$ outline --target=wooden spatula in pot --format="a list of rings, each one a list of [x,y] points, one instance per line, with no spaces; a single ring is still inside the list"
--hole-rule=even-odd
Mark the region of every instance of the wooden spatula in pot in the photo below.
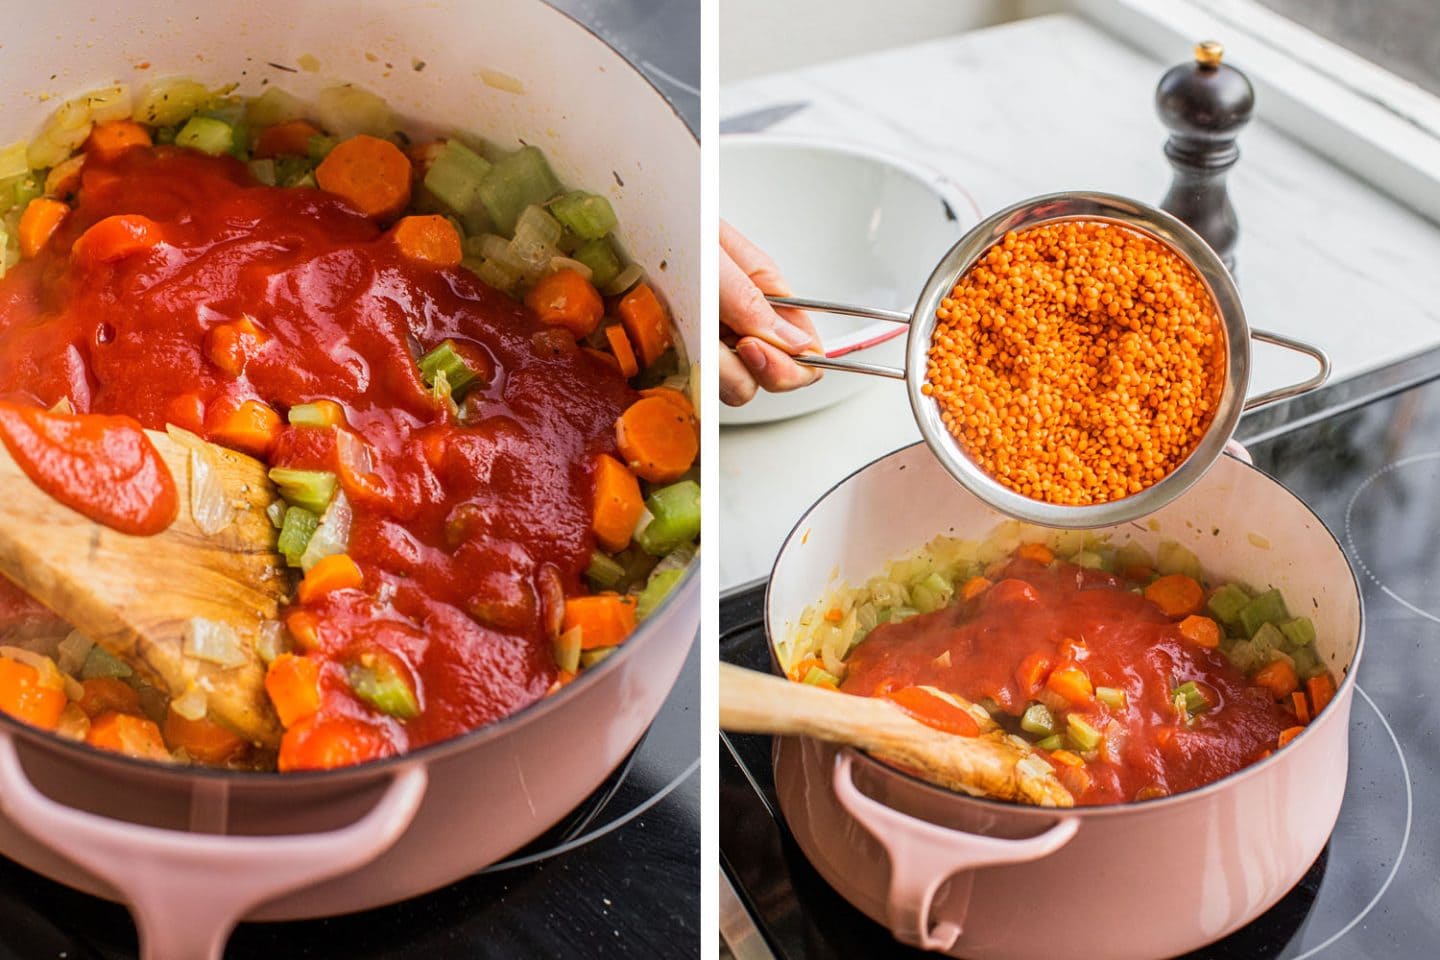
[[[958,736],[923,725],[890,701],[836,692],[723,663],[719,664],[720,726],[735,732],[802,735],[861,748],[878,757],[899,764],[941,786],[974,795],[1046,806],[1071,807],[1074,799],[1045,760],[989,720],[982,723],[979,737]]]
[[[152,683],[178,697],[195,685],[205,692],[210,715],[258,745],[275,747],[282,731],[263,687],[265,668],[254,644],[265,624],[272,624],[291,587],[283,558],[276,553],[277,533],[264,511],[277,496],[263,465],[252,458],[196,440],[193,448],[157,431],[146,431],[173,476],[179,497],[179,516],[165,532],[147,538],[127,535],[95,522],[65,506],[33,484],[0,443],[0,572]],[[195,458],[203,458],[233,510],[233,518],[221,529],[207,535],[197,526],[192,508],[192,472]],[[223,665],[185,652],[187,632],[191,635],[224,624],[240,641],[229,650],[236,665]]]

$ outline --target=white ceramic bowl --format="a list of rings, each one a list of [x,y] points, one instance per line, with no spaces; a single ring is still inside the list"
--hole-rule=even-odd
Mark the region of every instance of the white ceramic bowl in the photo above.
[[[823,141],[760,134],[721,137],[721,215],[774,258],[796,295],[909,312],[937,261],[979,217],[974,201],[941,173],[864,148]],[[784,394],[761,393],[743,407],[721,406],[721,424],[760,424],[821,410],[876,383],[875,378],[832,373],[813,386]],[[817,314],[815,320],[828,355],[898,365],[903,355],[903,325]]]

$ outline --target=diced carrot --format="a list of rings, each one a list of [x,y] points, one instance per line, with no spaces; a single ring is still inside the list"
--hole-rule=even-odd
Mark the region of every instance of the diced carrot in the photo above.
[[[1084,765],[1083,759],[1071,751],[1063,749],[1049,751],[1049,755],[1052,760],[1063,765],[1078,768]]]
[[[619,364],[620,371],[627,379],[633,377],[639,373],[639,367],[637,359],[628,337],[622,325],[613,324],[605,329],[605,334],[612,352]]]
[[[981,576],[974,576],[967,580],[961,588],[960,594],[963,600],[969,601],[978,597],[991,587],[992,583],[988,578]]]
[[[343,141],[331,150],[314,172],[319,188],[348,202],[366,217],[387,219],[401,212],[409,202],[411,191],[410,161],[398,147],[387,141],[362,133]]]
[[[615,646],[623,642],[635,630],[636,621],[635,602],[632,597],[611,593],[604,593],[589,596],[569,598],[565,601],[563,631],[568,631],[577,627],[581,629],[581,650]]]
[[[1298,725],[1287,728],[1279,734],[1276,747],[1283,748],[1306,729],[1304,725]]]
[[[1211,648],[1219,647],[1221,637],[1221,632],[1217,623],[1211,618],[1200,615],[1189,615],[1178,624],[1181,633],[1187,640],[1199,646]]]
[[[1275,700],[1284,700],[1299,688],[1299,679],[1291,662],[1285,659],[1276,659],[1258,670],[1252,678],[1254,683],[1269,690]]]
[[[789,678],[795,681],[799,682],[803,681],[810,669],[815,668],[825,669],[824,661],[818,657],[809,657],[801,660],[793,665],[789,674]]]
[[[0,710],[28,724],[47,730],[55,728],[68,701],[63,689],[40,684],[39,670],[32,666],[7,657],[0,657]]]
[[[1310,723],[1311,715],[1308,700],[1304,692],[1297,690],[1291,694],[1292,706],[1297,718],[1302,725]]]
[[[198,392],[185,392],[175,396],[167,407],[167,421],[192,432],[198,433],[203,432],[206,407],[203,395]]]
[[[458,266],[463,258],[461,238],[453,224],[440,214],[406,216],[400,219],[391,229],[390,234],[403,256],[410,260],[441,268],[452,268]]]
[[[301,603],[307,604],[333,591],[345,589],[356,589],[363,585],[364,577],[362,571],[348,554],[333,554],[320,560],[307,572],[297,588],[297,597]]]
[[[304,610],[293,610],[284,617],[286,629],[294,641],[297,648],[303,651],[310,651],[317,650],[320,645],[320,640],[318,628],[318,619],[312,612]]]
[[[236,756],[244,750],[246,742],[236,734],[206,717],[195,720],[188,719],[175,712],[173,708],[167,711],[163,733],[165,741],[172,750],[184,750],[192,759],[211,764],[222,764]]]
[[[616,459],[606,454],[599,454],[595,464],[595,492],[592,519],[592,527],[601,546],[611,552],[619,551],[629,545],[635,527],[644,509],[639,485],[633,473]]]
[[[1054,665],[1053,658],[1045,653],[1036,652],[1028,655],[1022,660],[1016,672],[1017,683],[1023,695],[1031,698],[1044,687]]]
[[[158,725],[147,718],[126,713],[109,712],[93,718],[85,739],[91,746],[141,759],[164,760],[171,759]]]
[[[824,618],[827,622],[834,623],[840,623],[844,618],[844,612],[838,607],[831,607],[824,613]]]
[[[44,192],[47,196],[64,199],[79,189],[82,171],[86,158],[86,154],[77,154],[51,168],[44,181]]]
[[[259,158],[267,158],[286,155],[295,156],[304,156],[308,154],[311,138],[321,134],[314,125],[303,119],[295,119],[267,127],[259,134],[254,147],[254,155]]]
[[[1172,574],[1158,578],[1146,587],[1144,593],[1145,597],[1154,603],[1168,616],[1174,618],[1182,617],[1197,613],[1204,603],[1204,591],[1200,584],[1192,578],[1183,574]]]
[[[604,303],[598,291],[582,274],[572,269],[562,269],[541,278],[526,296],[525,302],[542,323],[563,327],[579,338],[588,336],[597,329],[604,313]]]
[[[116,677],[102,677],[83,681],[84,694],[78,705],[87,716],[94,718],[106,712],[130,713],[138,715],[142,712],[138,693],[135,688]]]
[[[268,667],[264,681],[266,690],[283,725],[288,728],[308,718],[318,710],[320,702],[319,685],[319,667],[316,661],[307,657],[283,652]]]
[[[104,218],[91,226],[76,240],[72,248],[72,253],[75,257],[92,262],[114,262],[134,254],[148,250],[163,241],[163,231],[159,223],[138,214],[119,214]]]
[[[1054,552],[1042,543],[1027,543],[1020,546],[1016,551],[1016,556],[1047,566],[1054,560]]]
[[[45,197],[38,197],[30,201],[21,216],[18,226],[18,238],[22,256],[29,259],[38,255],[69,212],[69,207],[61,201]]]
[[[650,287],[643,282],[636,285],[619,303],[617,311],[633,345],[638,350],[643,367],[650,367],[672,344],[672,333],[668,314]]]
[[[617,447],[628,466],[639,476],[654,483],[667,483],[678,479],[688,471],[699,452],[698,437],[690,419],[669,400],[655,396],[643,397],[628,408],[616,422]]]
[[[311,769],[330,769],[359,764],[393,754],[394,746],[380,729],[368,723],[345,716],[317,716],[312,716],[288,729],[282,739],[277,761],[280,772]]]
[[[955,735],[969,737],[979,736],[980,731],[978,723],[970,713],[918,686],[910,686],[888,693],[885,698],[894,703],[913,719],[932,728]]]
[[[82,149],[87,153],[103,159],[112,157],[132,147],[151,145],[152,139],[145,127],[129,119],[119,119],[94,126]]]
[[[263,457],[275,443],[283,429],[281,418],[269,405],[260,400],[250,399],[237,404],[223,402],[212,405],[206,416],[206,429],[212,440],[249,454]]]
[[[238,320],[218,324],[206,334],[206,355],[215,366],[232,376],[237,377],[244,372],[247,363],[270,337],[261,330],[250,316],[246,315]]]
[[[1335,691],[1335,683],[1327,671],[1310,678],[1306,683],[1306,687],[1310,700],[1312,717],[1318,717],[1325,707],[1333,698]]]
[[[1088,705],[1093,699],[1093,685],[1088,675],[1078,667],[1066,667],[1054,671],[1050,674],[1045,683],[1046,688],[1064,699],[1073,706]]]

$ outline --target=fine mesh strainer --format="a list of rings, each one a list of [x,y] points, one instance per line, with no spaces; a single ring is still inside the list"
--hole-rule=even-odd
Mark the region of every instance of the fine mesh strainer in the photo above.
[[[949,473],[973,494],[1008,516],[1051,527],[1092,528],[1127,522],[1149,514],[1190,488],[1221,455],[1244,411],[1307,392],[1326,382],[1331,362],[1321,349],[1285,336],[1249,328],[1234,281],[1212,249],[1190,228],[1164,211],[1130,199],[1101,193],[1063,192],[1030,199],[1000,211],[976,225],[946,253],[928,279],[912,314],[792,297],[768,297],[777,305],[909,324],[904,369],[817,355],[797,357],[797,362],[816,367],[904,380],[915,418],[926,444]],[[962,275],[1005,233],[1070,219],[1117,224],[1155,239],[1189,263],[1206,285],[1223,324],[1226,376],[1220,399],[1208,429],[1191,453],[1165,477],[1136,494],[1098,504],[1070,506],[1045,502],[1016,493],[983,471],[967,454],[942,421],[937,402],[921,393],[938,307]],[[1250,371],[1250,338],[1309,355],[1320,368],[1313,377],[1245,400]]]

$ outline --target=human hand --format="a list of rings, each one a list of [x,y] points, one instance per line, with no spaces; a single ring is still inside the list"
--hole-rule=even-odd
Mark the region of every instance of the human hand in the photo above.
[[[821,345],[810,319],[803,311],[772,307],[765,295],[788,296],[791,292],[772,259],[722,219],[720,227],[719,312],[723,339],[738,336],[733,349],[720,349],[720,391],[722,402],[735,407],[748,402],[760,387],[772,392],[788,391],[811,384],[820,378],[821,370],[796,364],[792,356],[820,351]]]

